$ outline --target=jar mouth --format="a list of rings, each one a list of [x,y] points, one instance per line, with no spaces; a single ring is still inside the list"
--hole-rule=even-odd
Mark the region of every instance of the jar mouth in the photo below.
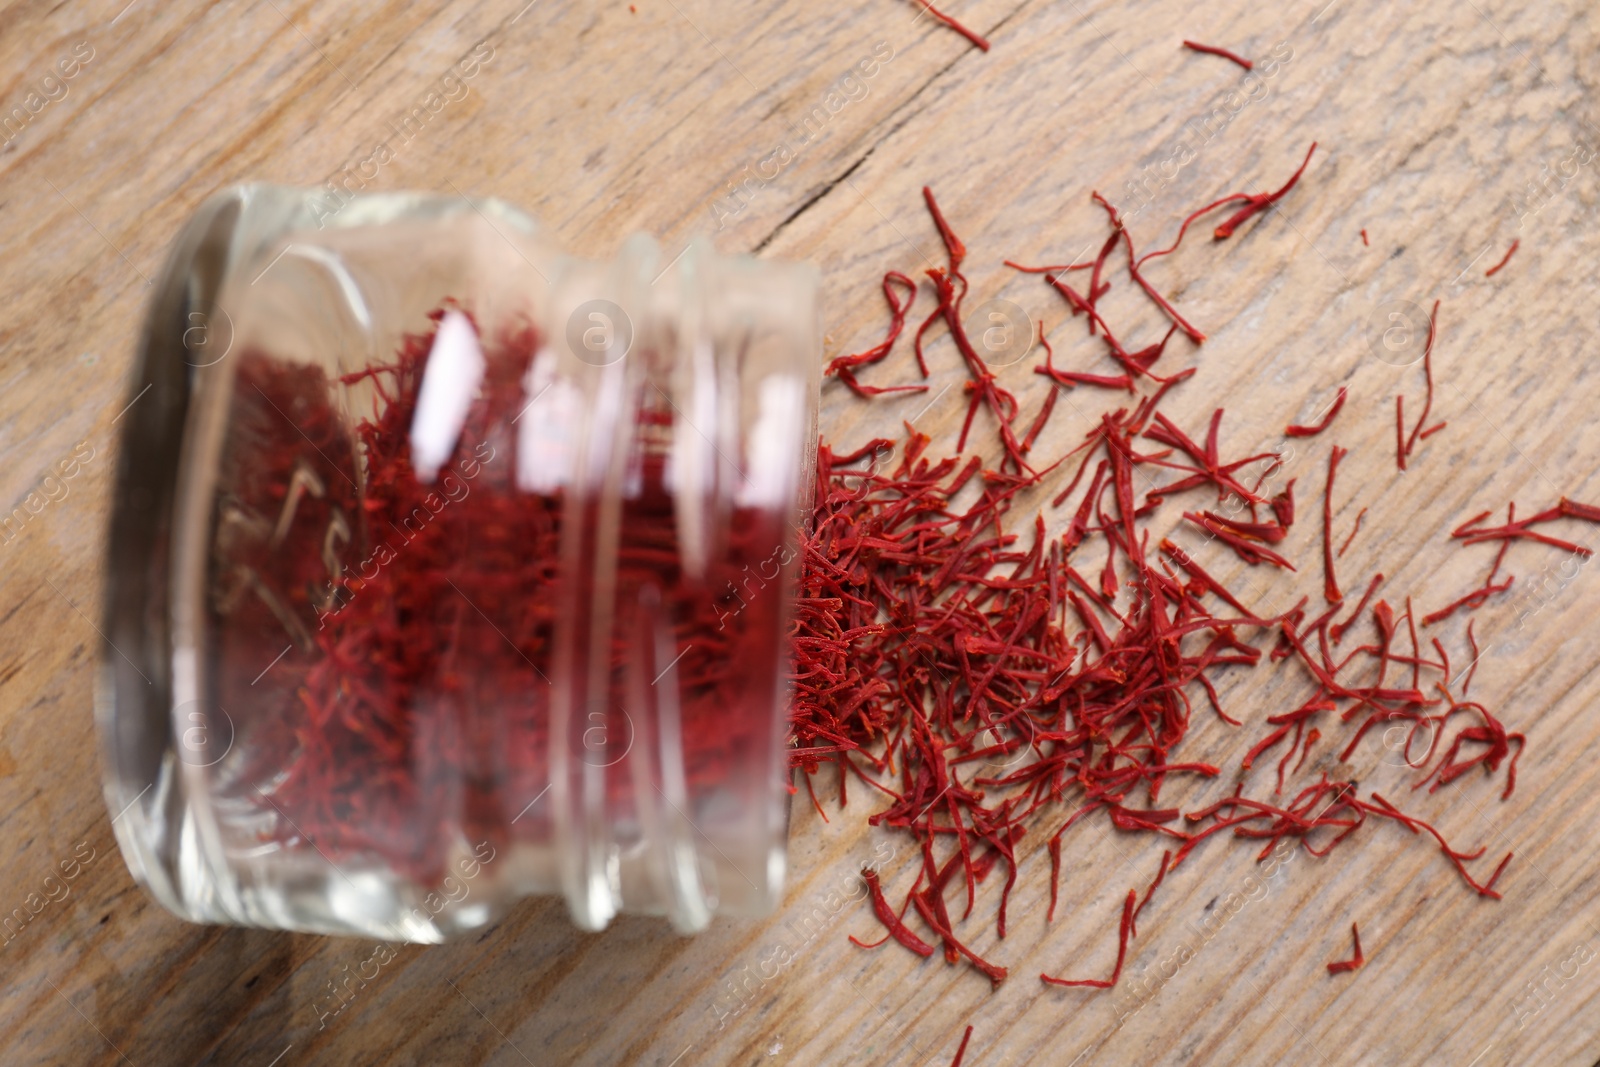
[[[530,220],[504,205],[422,196],[356,197],[324,233],[308,192],[243,186],[209,200],[176,241],[150,305],[117,471],[97,709],[108,803],[129,868],[163,905],[185,918],[428,941],[482,925],[523,894],[561,891],[577,924],[597,930],[621,910],[664,914],[685,933],[702,928],[714,913],[764,914],[781,892],[788,816],[782,738],[792,554],[742,587],[756,608],[712,612],[712,580],[728,584],[778,553],[754,553],[753,544],[791,544],[797,501],[810,499],[820,345],[813,270],[720,258],[695,246],[662,269],[655,244],[636,238],[606,271],[550,252]],[[496,388],[527,387],[521,421],[500,416],[474,431],[506,458],[470,490],[481,501],[554,500],[561,535],[552,657],[541,671],[494,584],[505,567],[468,554],[441,558],[462,600],[547,682],[547,734],[526,734],[497,703],[509,699],[485,665],[464,684],[491,703],[459,696],[461,669],[428,677],[402,713],[416,734],[396,765],[435,792],[434,808],[409,807],[365,837],[298,806],[327,666],[328,628],[351,630],[339,589],[377,604],[396,586],[337,577],[335,565],[366,543],[385,488],[371,470],[372,418],[357,411],[396,387],[351,382],[374,372],[330,364],[336,426],[322,427],[256,378],[263,338],[284,342],[283,368],[316,365],[303,357],[327,339],[359,369],[392,364],[390,334],[414,337],[415,299],[395,297],[391,229],[450,239],[441,255],[465,313],[439,312],[423,352],[433,362],[448,330],[471,330]],[[576,310],[598,300],[629,310],[632,354],[555,365],[567,408],[546,418],[533,388],[541,359],[560,348]],[[438,433],[493,390],[429,393],[412,419],[406,477],[434,484],[466,446]],[[258,508],[247,490],[264,471],[289,471],[252,455],[250,388],[285,420],[276,430],[307,455]],[[241,600],[288,645],[253,681],[235,663]],[[487,869],[467,901],[420,909],[443,865]],[[625,705],[630,751],[590,753],[596,704]],[[740,664],[731,635],[696,650],[685,629],[708,617],[765,650],[760,667]],[[332,581],[325,594],[273,576],[281,554],[314,561],[320,552]],[[503,325],[515,319],[541,339],[519,374],[507,379]],[[485,796],[483,780],[527,781],[515,767],[548,766],[548,795]],[[672,566],[654,579],[642,569],[652,523],[671,531]],[[365,785],[349,772],[338,803],[359,814]],[[470,507],[449,502],[435,530],[454,530]],[[435,842],[415,867],[405,826]],[[261,739],[289,733],[299,746],[275,757]],[[722,684],[723,737],[705,735]],[[726,764],[721,791],[706,788],[713,756]],[[465,743],[480,771],[444,759]],[[551,437],[565,434],[563,463],[548,461]],[[414,557],[394,567],[402,578],[421,565]],[[740,689],[716,681],[733,666]],[[318,538],[293,548],[306,525]],[[492,828],[478,848],[472,826]]]

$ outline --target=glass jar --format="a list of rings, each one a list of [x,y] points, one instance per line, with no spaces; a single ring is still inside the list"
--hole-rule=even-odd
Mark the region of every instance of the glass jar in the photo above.
[[[247,185],[210,199],[182,233],[159,281],[141,342],[115,484],[99,706],[108,807],[134,877],[181,918],[429,943],[487,925],[520,895],[562,893],[578,926],[599,930],[620,910],[666,915],[685,933],[704,927],[713,913],[762,914],[776,905],[784,876],[788,802],[784,755],[788,622],[800,527],[813,480],[820,345],[814,269],[718,254],[698,242],[668,263],[649,239],[633,238],[609,265],[564,256],[523,213],[498,202],[409,194],[334,198],[325,192]]]

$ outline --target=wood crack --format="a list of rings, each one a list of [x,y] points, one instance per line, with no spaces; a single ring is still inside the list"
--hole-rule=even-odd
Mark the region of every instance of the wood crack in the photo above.
[[[976,50],[967,47],[932,74],[879,123],[885,129],[867,147],[861,155],[836,177],[828,181],[801,203],[750,249],[750,254],[759,255],[793,222],[827,196],[837,185],[846,180],[874,154],[877,149],[923,112],[922,108],[911,109],[935,83]],[[991,26],[983,35],[988,38],[1031,6],[1025,1]]]

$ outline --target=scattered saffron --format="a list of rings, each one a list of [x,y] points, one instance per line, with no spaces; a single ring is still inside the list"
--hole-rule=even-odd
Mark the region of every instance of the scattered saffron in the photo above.
[[[1176,331],[1201,340],[1137,269],[1175,249],[1189,225],[1219,207],[1233,206],[1228,232],[1287,192],[1306,170],[1311,154],[1277,194],[1235,194],[1189,215],[1172,246],[1139,255],[1126,221],[1102,196],[1091,196],[1110,230],[1091,260],[1041,267],[1007,266],[1040,276],[1115,365],[1110,375],[1063,370],[1042,326],[1035,372],[1048,390],[1025,407],[978,357],[962,322],[967,248],[930,188],[923,200],[948,258],[926,273],[936,306],[912,334],[919,362],[933,330],[944,327],[963,365],[967,408],[958,446],[993,455],[932,456],[930,437],[909,426],[898,445],[878,437],[850,450],[818,449],[816,506],[805,538],[796,641],[790,760],[810,786],[824,774],[862,781],[879,801],[870,823],[912,836],[921,855],[915,883],[892,905],[870,878],[871,908],[890,939],[926,958],[938,952],[999,984],[1008,972],[985,945],[1005,945],[1007,901],[1019,875],[1020,844],[1042,842],[1050,858],[1050,922],[1069,871],[1069,834],[1079,821],[1102,820],[1115,832],[1159,838],[1166,849],[1150,883],[1127,889],[1117,929],[1117,959],[1107,978],[1040,977],[1045,984],[1106,989],[1118,981],[1145,909],[1166,879],[1207,838],[1225,834],[1267,850],[1285,841],[1324,856],[1374,816],[1433,843],[1470,889],[1491,899],[1509,856],[1483,881],[1474,871],[1485,850],[1460,851],[1423,819],[1315,769],[1311,750],[1348,722],[1329,758],[1348,761],[1366,735],[1399,719],[1432,743],[1408,753],[1418,789],[1458,788],[1468,775],[1505,776],[1508,795],[1525,741],[1478,704],[1455,698],[1443,644],[1421,649],[1415,612],[1374,600],[1383,575],[1364,576],[1360,603],[1345,606],[1334,564],[1362,527],[1364,508],[1341,546],[1332,535],[1333,493],[1343,447],[1331,446],[1322,513],[1323,594],[1330,608],[1312,618],[1305,597],[1283,614],[1267,615],[1199,563],[1176,536],[1154,537],[1147,520],[1170,497],[1196,493],[1180,531],[1286,575],[1297,562],[1287,548],[1296,510],[1292,482],[1276,492],[1261,488],[1284,457],[1227,448],[1219,408],[1193,434],[1161,408],[1197,371],[1166,372],[1159,361]],[[1266,734],[1250,743],[1242,771],[1275,748],[1277,803],[1244,795],[1244,776],[1225,800],[1195,811],[1159,802],[1173,776],[1216,778],[1220,768],[1178,757],[1198,697],[1227,724],[1214,674],[1265,660],[1295,660],[1310,691],[1295,708],[1268,717]],[[1087,421],[1081,441],[1058,456],[1037,457],[1060,393],[1090,386],[1127,397]],[[1453,532],[1459,542],[1551,540],[1540,525],[1562,518],[1600,522],[1600,509],[1564,501],[1553,510],[1495,527],[1480,515]],[[1171,321],[1164,332],[1136,341],[1107,313],[1116,255],[1126,254],[1129,286]],[[884,277],[891,329],[857,366],[889,358],[916,287]],[[995,880],[994,941],[966,926]],[[1399,461],[1430,427],[1409,428],[1397,401]],[[1330,426],[1348,395],[1342,388],[1318,423],[1289,436],[1312,436]],[[1065,522],[1052,533],[1043,514],[1019,508],[1044,497]],[[1337,657],[1332,650],[1358,625],[1377,634]],[[1079,559],[1092,543],[1100,549],[1092,572]]]

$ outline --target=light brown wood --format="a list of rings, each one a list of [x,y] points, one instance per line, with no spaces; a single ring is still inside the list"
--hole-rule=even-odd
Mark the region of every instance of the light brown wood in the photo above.
[[[496,195],[531,210],[569,249],[606,257],[634,230],[657,234],[669,253],[700,232],[725,249],[815,260],[824,270],[830,357],[881,337],[883,271],[918,273],[943,259],[919,191],[930,184],[971,251],[972,302],[1003,294],[1049,326],[1064,366],[1100,366],[1096,345],[1043,285],[1000,264],[1074,256],[1105,232],[1090,189],[1135,208],[1127,183],[1172,157],[1185,125],[1244,84],[1228,62],[1180,50],[1183,36],[1289,59],[1132,217],[1143,247],[1167,243],[1185,211],[1229,191],[1278,185],[1315,138],[1322,147],[1293,195],[1224,246],[1198,240],[1152,271],[1210,340],[1167,357],[1202,369],[1166,409],[1187,426],[1223,405],[1229,452],[1275,447],[1284,425],[1351,389],[1335,431],[1300,448],[1289,470],[1310,513],[1332,440],[1353,448],[1339,475],[1338,529],[1370,510],[1340,572],[1389,575],[1384,595],[1436,608],[1480,581],[1492,551],[1448,542],[1453,525],[1482,509],[1597,499],[1596,171],[1567,161],[1580,141],[1595,149],[1597,17],[1581,2],[1247,3],[961,0],[951,11],[994,41],[986,55],[904,2],[719,6],[700,0],[577,3],[173,4],[94,0],[86,4],[11,3],[0,20],[0,114],[31,112],[0,152],[0,510],[11,511],[77,454],[75,474],[0,552],[0,914],[23,904],[62,863],[77,864],[69,892],[1,946],[5,1063],[94,1064],[944,1064],[974,1022],[967,1064],[1580,1064],[1600,1059],[1594,714],[1600,602],[1589,565],[1563,584],[1556,551],[1519,544],[1507,559],[1518,585],[1479,613],[1478,695],[1530,738],[1513,799],[1476,776],[1413,803],[1458,843],[1517,850],[1498,904],[1470,894],[1434,849],[1393,827],[1371,827],[1326,860],[1300,853],[1267,883],[1240,844],[1213,840],[1165,884],[1131,945],[1124,985],[1111,993],[1042,988],[1035,974],[1109,970],[1120,897],[1154,873],[1160,848],[1086,825],[1068,838],[1062,915],[1044,924],[1049,862],[1035,842],[1023,864],[1004,944],[976,920],[974,946],[1013,969],[998,993],[968,968],[849,946],[845,934],[875,935],[854,871],[875,857],[896,886],[914,869],[910,841],[866,828],[867,796],[826,822],[796,803],[785,906],[767,922],[721,922],[689,941],[657,921],[626,918],[599,936],[574,932],[557,900],[528,901],[476,942],[404,949],[341,1015],[320,1019],[328,982],[372,956],[371,943],[180,924],[136,889],[117,852],[101,797],[91,712],[109,476],[146,289],[179,225],[208,194],[236,180],[316,184],[372,149],[481,40],[493,55],[372,185]],[[1442,302],[1436,413],[1450,423],[1399,474],[1394,465],[1393,395],[1420,402],[1422,375],[1373,356],[1374,312],[1387,301]],[[1291,664],[1232,677],[1223,695],[1243,730],[1200,714],[1183,756],[1233,767],[1263,720],[1305,689]],[[841,444],[895,430],[926,398],[857,402],[833,384],[824,389],[824,432]],[[1319,588],[1318,523],[1305,517],[1293,533],[1298,582],[1215,565],[1272,608]],[[1407,780],[1375,739],[1345,768],[1320,751],[1311,764],[1398,792]],[[1060,404],[1040,451],[1068,448],[1107,401],[1081,389]],[[736,214],[724,197],[787,142],[793,158]],[[956,384],[919,421],[950,449],[964,406]],[[1107,305],[1148,332],[1157,322],[1119,274]],[[1322,965],[1347,956],[1350,920],[1360,921],[1368,966],[1332,979]],[[1046,384],[1022,363],[1003,373],[1031,413]],[[801,147],[806,117],[836,90],[851,98]],[[943,340],[936,345],[935,391],[965,374]],[[93,51],[64,84],[43,82],[81,41]],[[894,54],[871,78],[841,86],[882,41]],[[914,369],[903,351],[868,380],[907,380]],[[1525,593],[1548,578],[1549,603],[1530,616]],[[1494,279],[1483,275],[1515,237],[1521,250]],[[1522,214],[1529,183],[1548,180],[1538,210]],[[1122,1022],[1142,975],[1155,990]],[[1464,656],[1459,627],[1444,626],[1452,657]]]

